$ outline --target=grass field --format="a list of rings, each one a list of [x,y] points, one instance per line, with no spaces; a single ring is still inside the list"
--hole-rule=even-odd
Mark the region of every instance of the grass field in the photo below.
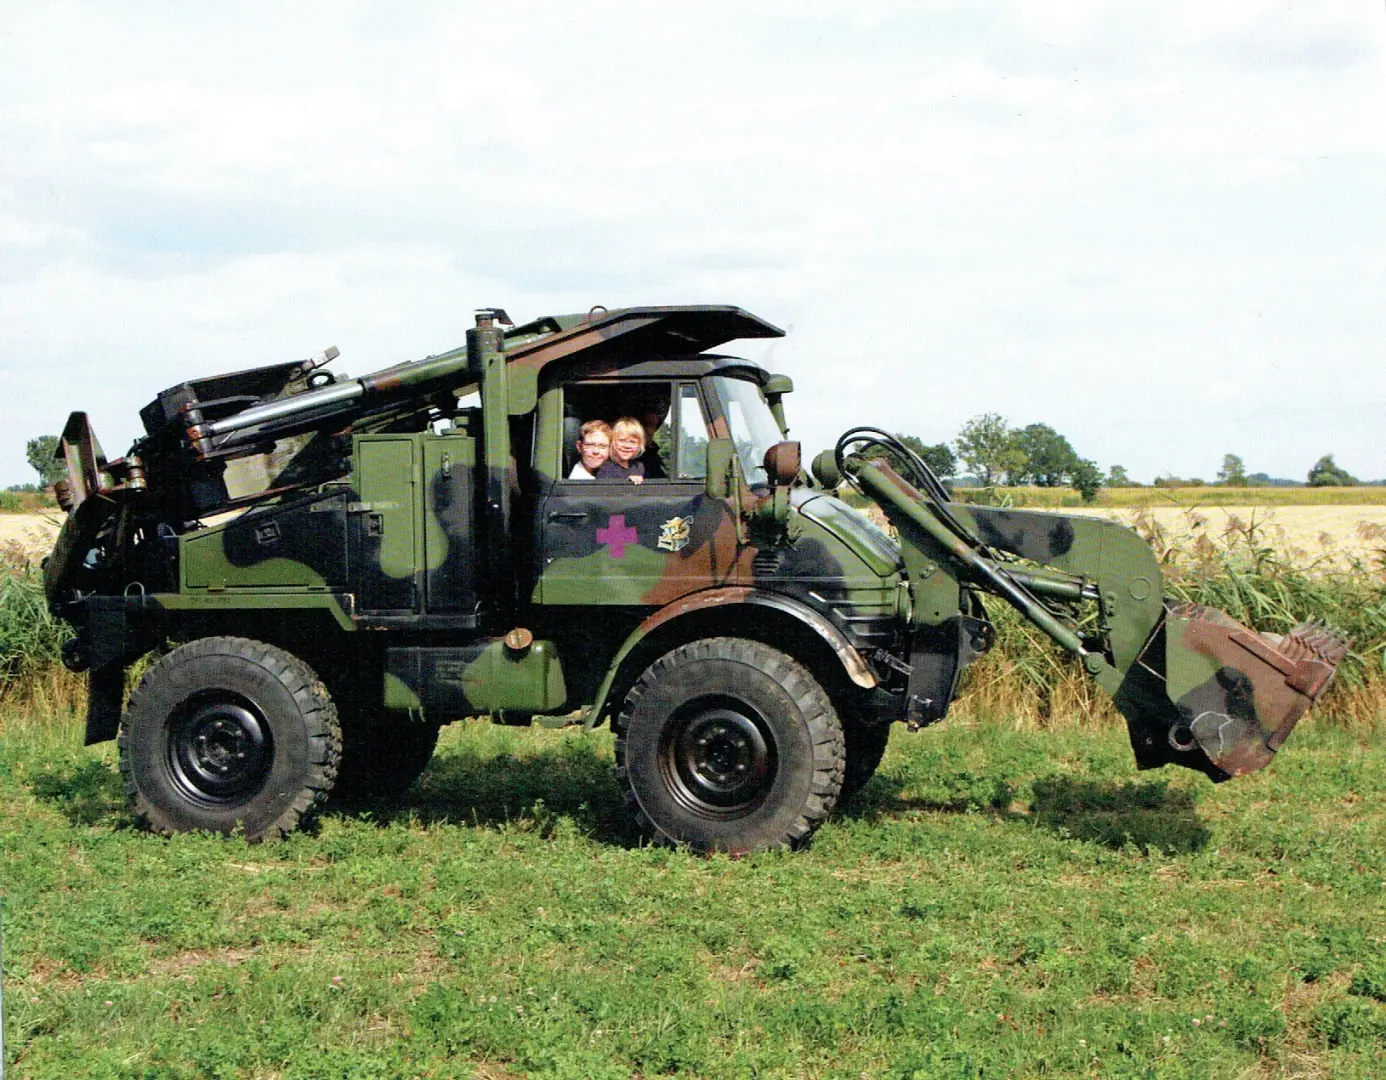
[[[1147,514],[1173,596],[1211,603],[1269,631],[1317,617],[1346,631],[1355,647],[1335,686],[1269,770],[1219,788],[1186,771],[1137,774],[1111,704],[1055,649],[997,603],[998,648],[975,665],[946,724],[914,736],[897,729],[880,774],[797,855],[706,859],[638,846],[612,776],[610,736],[461,725],[450,729],[422,784],[397,804],[330,809],[314,831],[260,847],[212,836],[153,837],[133,829],[109,745],[81,748],[81,680],[55,666],[63,631],[46,614],[30,551],[0,541],[0,902],[3,906],[5,1062],[12,1077],[692,1077],[1377,1077],[1386,1074],[1386,610],[1380,559],[1297,561],[1260,516],[1225,531],[1177,510],[1170,526]]]
[[[1386,750],[1336,730],[1300,730],[1271,769],[1220,788],[1189,772],[1134,773],[1120,732],[1020,733],[1003,724],[952,724],[914,735],[897,730],[879,775],[798,855],[708,859],[635,845],[613,780],[609,737],[467,725],[451,729],[419,789],[397,805],[325,813],[317,832],[258,847],[206,834],[161,839],[131,829],[109,746],[84,751],[76,719],[1,714],[0,842],[3,846],[6,1059],[12,1077],[658,1077],[1381,1077],[1386,1060]]]
[[[1280,506],[1386,506],[1386,486],[1315,487],[1226,487],[1204,485],[1178,488],[1151,487],[1105,488],[1099,490],[1094,504],[1101,507],[1131,508],[1135,507]],[[1067,487],[1043,488],[1026,486],[992,488],[984,496],[989,501],[1002,500],[1017,506],[1048,507],[1072,507],[1081,505],[1081,498],[1076,490]],[[959,488],[957,496],[965,500],[982,499],[984,489]]]

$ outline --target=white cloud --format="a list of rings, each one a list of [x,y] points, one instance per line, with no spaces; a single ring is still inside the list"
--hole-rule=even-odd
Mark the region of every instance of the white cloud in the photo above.
[[[0,41],[0,135],[0,419],[17,437],[0,445],[0,481],[23,480],[22,437],[56,427],[68,408],[89,406],[100,430],[133,438],[139,405],[181,378],[312,353],[334,341],[353,373],[458,344],[473,306],[500,303],[518,318],[606,303],[733,301],[795,331],[769,355],[797,381],[795,433],[820,446],[849,424],[875,421],[938,442],[981,410],[1054,424],[1084,453],[1148,476],[1159,470],[1211,475],[1226,451],[1240,452],[1251,470],[1301,474],[1328,447],[1358,475],[1386,475],[1365,408],[1386,400],[1386,380],[1366,358],[1386,329],[1381,307],[1386,19],[1355,4],[1180,3],[1156,9],[1100,4],[715,3],[675,10],[612,0],[594,5],[239,5],[216,13],[158,5],[20,7]]]

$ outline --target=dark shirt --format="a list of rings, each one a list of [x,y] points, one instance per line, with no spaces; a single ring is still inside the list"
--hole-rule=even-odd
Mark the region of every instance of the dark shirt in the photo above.
[[[629,467],[622,466],[611,457],[597,469],[596,478],[600,480],[623,480],[633,476],[645,477],[645,464],[639,459],[634,459]]]
[[[667,475],[657,449],[652,444],[636,462],[644,466],[643,475],[648,479],[667,479]]]

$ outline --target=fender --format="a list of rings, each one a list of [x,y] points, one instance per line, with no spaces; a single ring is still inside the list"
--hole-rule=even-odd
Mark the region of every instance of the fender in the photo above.
[[[684,597],[651,614],[631,633],[614,658],[597,694],[584,719],[584,730],[591,730],[596,727],[618,673],[628,656],[654,631],[683,616],[699,611],[736,605],[750,605],[773,609],[789,615],[811,629],[829,645],[842,663],[846,673],[853,683],[865,689],[876,688],[877,679],[859,652],[829,619],[802,602],[775,593],[744,586],[734,586],[698,592]]]

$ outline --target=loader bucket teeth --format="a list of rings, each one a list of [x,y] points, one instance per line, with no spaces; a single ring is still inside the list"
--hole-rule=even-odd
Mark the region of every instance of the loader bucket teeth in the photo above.
[[[1167,735],[1177,762],[1202,769],[1202,764],[1180,759],[1186,755],[1203,755],[1216,770],[1215,780],[1240,776],[1268,765],[1297,723],[1329,685],[1337,666],[1347,653],[1347,641],[1326,627],[1304,623],[1283,636],[1258,634],[1218,610],[1192,603],[1169,606],[1164,622],[1164,670],[1167,697],[1176,709]]]

